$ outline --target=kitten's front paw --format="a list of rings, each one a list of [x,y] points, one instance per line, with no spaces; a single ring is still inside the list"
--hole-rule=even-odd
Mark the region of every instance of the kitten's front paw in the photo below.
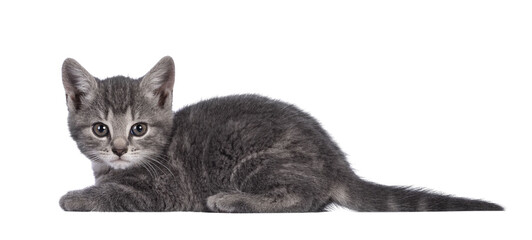
[[[66,211],[93,211],[97,210],[93,201],[89,198],[85,196],[82,192],[82,190],[77,190],[79,191],[73,191],[69,192],[63,196],[61,198],[59,202],[62,209]]]

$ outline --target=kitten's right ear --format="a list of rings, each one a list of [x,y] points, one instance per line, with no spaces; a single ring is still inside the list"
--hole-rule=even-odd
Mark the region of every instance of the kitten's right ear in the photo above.
[[[80,107],[87,103],[94,98],[96,87],[97,89],[97,82],[95,78],[84,68],[75,60],[71,58],[67,58],[64,62],[62,66],[62,79],[66,95],[67,104],[69,111],[75,111],[80,109]]]
[[[173,60],[170,56],[166,56],[161,59],[145,76],[141,79],[140,86],[143,91],[148,98],[154,100],[160,108],[164,108],[171,109],[172,103],[172,96],[175,77],[175,66]]]

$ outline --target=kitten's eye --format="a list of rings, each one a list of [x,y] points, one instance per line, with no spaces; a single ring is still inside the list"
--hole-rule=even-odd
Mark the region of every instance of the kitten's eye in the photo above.
[[[104,137],[108,135],[109,134],[109,130],[107,126],[107,125],[104,124],[100,122],[96,123],[95,123],[92,128],[94,134],[99,137]]]
[[[142,136],[146,134],[148,128],[146,123],[136,123],[136,124],[132,126],[131,130],[131,134],[138,137]]]

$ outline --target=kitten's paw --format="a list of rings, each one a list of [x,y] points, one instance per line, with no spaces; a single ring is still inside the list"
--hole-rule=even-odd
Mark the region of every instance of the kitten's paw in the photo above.
[[[94,203],[91,199],[88,198],[83,196],[82,191],[72,191],[62,196],[59,202],[62,209],[66,211],[93,211],[97,210]]]
[[[222,192],[211,196],[207,198],[207,205],[210,210],[214,212],[236,213],[237,212],[247,212],[244,201],[242,193],[230,193]]]

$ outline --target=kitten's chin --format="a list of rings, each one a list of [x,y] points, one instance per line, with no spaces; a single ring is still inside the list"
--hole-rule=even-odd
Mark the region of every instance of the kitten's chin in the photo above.
[[[134,158],[132,158],[126,155],[125,155],[121,157],[115,157],[111,159],[109,159],[105,161],[107,165],[114,169],[123,170],[133,166],[136,164],[136,159]]]
[[[122,170],[127,168],[133,165],[134,164],[130,161],[122,159],[116,159],[118,160],[110,161],[109,164],[113,169],[120,169]]]

